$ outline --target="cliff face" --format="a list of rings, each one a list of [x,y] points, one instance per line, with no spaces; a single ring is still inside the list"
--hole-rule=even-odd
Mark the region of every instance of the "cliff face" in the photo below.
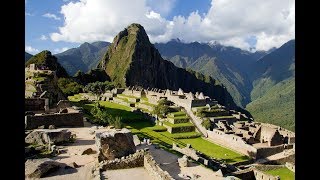
[[[162,89],[167,89],[178,90],[178,88],[182,88],[186,92],[201,92],[219,101],[219,103],[229,107],[238,109],[229,93],[224,87],[215,84],[215,80],[209,77],[192,71],[188,71],[177,67],[172,63],[163,59],[158,51],[150,41],[143,27],[138,24],[131,24],[117,35],[104,56],[98,65],[98,68],[105,69],[106,73],[110,76],[111,80],[124,87],[127,86],[140,86],[145,88],[150,87],[154,87]]]

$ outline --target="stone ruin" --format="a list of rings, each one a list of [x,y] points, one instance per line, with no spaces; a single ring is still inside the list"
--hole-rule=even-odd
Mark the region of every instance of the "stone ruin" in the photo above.
[[[26,107],[28,113],[26,113],[25,118],[25,129],[35,129],[41,126],[45,126],[47,129],[50,125],[54,125],[56,127],[84,127],[83,117],[83,113],[78,109],[73,108],[68,100],[60,100],[57,104],[52,107],[48,107],[48,99],[44,98],[37,98],[35,99],[26,99],[25,103]]]
[[[113,160],[117,158],[120,158],[124,156],[127,156],[136,152],[136,149],[131,132],[128,129],[124,128],[120,130],[112,129],[108,130],[108,131],[96,133],[95,140],[97,146],[99,150],[99,161],[108,160]]]

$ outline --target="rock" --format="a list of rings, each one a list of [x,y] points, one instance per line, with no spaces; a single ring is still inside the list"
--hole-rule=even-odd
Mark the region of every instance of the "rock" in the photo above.
[[[85,150],[80,154],[83,155],[87,155],[94,154],[97,152],[91,149],[93,148],[89,148]]]
[[[180,167],[188,167],[188,159],[186,155],[185,154],[182,158],[178,158],[178,162]]]
[[[217,172],[216,170],[216,176],[219,177],[223,177],[223,174],[220,168]]]
[[[45,126],[43,124],[42,126],[38,126],[38,129],[45,129]]]
[[[69,141],[71,138],[71,132],[67,130],[57,129],[52,130],[46,129],[37,129],[33,131],[25,137],[25,142],[29,144],[49,144],[49,142],[52,144],[54,144]]]
[[[41,151],[45,150],[46,147],[41,145],[42,146],[35,147],[36,152],[37,151]]]
[[[128,129],[124,128],[119,131],[112,129],[110,129],[104,132],[100,132],[96,133],[96,136],[95,141],[97,146],[99,150],[99,158],[98,156],[99,161],[106,160],[111,160],[132,154],[136,152],[136,148],[134,143],[133,141],[133,137],[131,133]]]
[[[44,177],[49,173],[59,170],[63,165],[64,164],[59,163],[48,158],[43,158],[45,159],[31,159],[33,160],[28,159],[25,163],[25,173],[26,177],[31,178],[39,178]]]
[[[34,147],[25,147],[25,155],[26,157],[31,156],[37,153]]]
[[[95,133],[95,130],[89,129],[89,134],[92,135]]]
[[[68,109],[64,108],[62,109],[60,109],[59,113],[68,113]]]
[[[141,143],[141,142],[138,137],[137,135],[133,135],[133,139],[135,146],[142,144]]]
[[[55,125],[49,125],[48,129],[56,129]]]
[[[75,168],[82,167],[80,166],[74,162],[71,163],[66,166],[67,168],[68,166],[72,168]]]
[[[91,129],[97,130],[99,128],[96,126],[92,126]]]

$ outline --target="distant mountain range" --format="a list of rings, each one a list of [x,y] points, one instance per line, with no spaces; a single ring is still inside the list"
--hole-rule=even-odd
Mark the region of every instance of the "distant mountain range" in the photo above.
[[[29,54],[30,53],[25,52],[25,62],[30,59],[33,55]]]
[[[180,87],[190,90],[190,85],[180,83],[182,75],[188,78],[190,73],[203,80],[208,79],[208,75],[215,86],[222,84],[230,94],[235,104],[250,111],[256,120],[266,122],[271,122],[285,127],[294,130],[294,106],[295,84],[294,71],[295,73],[295,40],[291,40],[279,48],[273,48],[268,51],[260,51],[252,52],[233,47],[225,46],[218,43],[184,43],[177,39],[172,40],[166,43],[157,43],[152,45],[146,35],[140,33],[138,38],[124,34],[130,32],[126,30],[117,35],[113,43],[114,45],[108,49],[111,43],[102,41],[91,43],[85,43],[77,47],[55,55],[60,63],[72,77],[79,70],[86,72],[98,66],[100,59],[101,61],[99,67],[104,68],[111,79],[122,85],[132,85],[136,83],[142,86],[154,86],[160,88],[164,88],[169,87],[173,89]],[[115,50],[114,46],[122,48],[121,53]],[[131,37],[135,39],[127,39],[127,42],[121,39]],[[176,66],[171,65],[163,59],[170,61]],[[137,53],[131,48],[138,48]],[[188,79],[188,84],[195,81]],[[187,71],[177,68],[175,66],[186,69]],[[136,39],[140,40],[137,46]],[[143,61],[140,63],[132,63]]]
[[[99,41],[97,42],[91,43],[87,43],[87,42],[80,45],[79,47],[70,49],[61,53],[55,54],[56,58],[57,57],[60,64],[65,67],[69,75],[73,76],[79,69],[83,72],[87,72],[91,69],[97,68],[96,67],[99,61],[105,53],[107,49],[107,47],[111,44],[108,42]]]

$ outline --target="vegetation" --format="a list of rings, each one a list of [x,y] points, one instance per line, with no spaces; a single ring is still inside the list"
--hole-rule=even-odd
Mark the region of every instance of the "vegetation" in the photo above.
[[[33,56],[26,62],[26,66],[30,65],[31,64],[43,65],[47,67],[51,70],[56,72],[57,77],[68,77],[68,74],[64,68],[58,62],[56,57],[52,55],[50,51],[45,50]]]
[[[290,171],[288,168],[284,167],[281,168],[275,169],[274,169],[266,171],[265,172],[271,175],[278,176],[280,176],[280,179],[283,180],[294,180],[295,178],[294,172]]]
[[[155,106],[153,111],[152,113],[157,115],[158,116],[162,118],[169,112],[169,109],[170,101],[169,101],[165,99],[162,99],[158,101],[158,105]]]
[[[90,92],[94,94],[99,95],[104,93],[108,90],[112,90],[115,87],[113,83],[108,81],[103,82],[95,81],[97,82],[87,84],[84,88],[85,93],[86,92]]]
[[[83,71],[78,70],[74,76],[74,79],[79,83],[85,86],[86,85],[89,83],[93,83],[97,81],[101,82],[110,81],[110,77],[108,76],[104,70],[100,69],[93,69],[89,71],[86,73],[81,72]]]
[[[209,119],[207,118],[203,119],[203,122],[200,124],[203,126],[207,129],[210,129],[211,125],[211,123]]]
[[[199,138],[187,139],[181,139],[180,141],[184,142],[185,143],[191,144],[192,147],[197,150],[202,152],[203,153],[208,156],[226,161],[226,163],[231,163],[248,160],[248,157],[243,155],[241,155],[235,152],[210,142],[200,137]]]
[[[83,86],[79,84],[70,78],[59,78],[58,81],[58,86],[64,94],[68,96],[80,93],[82,92]]]
[[[290,78],[277,84],[273,87],[263,96],[259,98],[247,105],[246,109],[251,113],[256,121],[269,123],[277,125],[283,127],[292,131],[294,131],[295,127],[295,78]]]

